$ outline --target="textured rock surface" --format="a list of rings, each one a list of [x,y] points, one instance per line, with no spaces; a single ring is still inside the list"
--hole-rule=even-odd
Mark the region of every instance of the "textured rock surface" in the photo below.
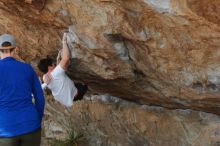
[[[35,63],[41,58],[49,54],[55,56],[60,45],[60,39],[63,31],[69,28],[72,33],[78,36],[79,44],[71,53],[76,57],[72,61],[70,72],[71,77],[88,83],[91,88],[94,92],[102,92],[107,93],[124,98],[146,104],[160,105],[171,108],[188,108],[216,113],[220,115],[220,90],[219,86],[220,82],[220,67],[219,63],[220,59],[220,17],[219,13],[220,7],[219,0],[202,0],[198,1],[194,0],[82,0],[36,0],[32,1],[28,0],[21,1],[9,0],[0,0],[0,33],[10,32],[16,36],[19,45],[21,49],[20,53],[20,57],[26,61]]]
[[[48,102],[44,125],[46,133],[45,134],[44,142],[41,146],[49,146],[45,139],[52,138],[64,139],[67,135],[67,132],[70,128],[69,124],[74,125],[76,132],[80,132],[84,134],[84,139],[80,142],[80,146],[219,146],[220,142],[220,117],[215,115],[202,112],[198,112],[189,110],[167,110],[163,108],[157,107],[141,106],[123,101],[119,100],[117,103],[94,101],[85,101],[77,102],[72,109],[66,109],[59,105],[50,101]]]

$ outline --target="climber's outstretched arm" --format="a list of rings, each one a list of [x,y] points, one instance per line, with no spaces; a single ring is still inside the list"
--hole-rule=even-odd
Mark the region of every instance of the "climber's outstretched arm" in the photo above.
[[[62,50],[59,50],[56,60],[56,64],[59,64],[61,60],[62,56],[61,58],[62,54]]]
[[[62,43],[63,46],[62,51],[62,57],[60,62],[59,63],[61,67],[62,67],[65,71],[67,67],[70,59],[70,53],[67,43],[67,33],[64,33]]]

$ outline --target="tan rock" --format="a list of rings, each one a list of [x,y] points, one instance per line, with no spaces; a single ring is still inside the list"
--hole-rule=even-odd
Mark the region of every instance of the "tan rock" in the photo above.
[[[36,61],[48,55],[55,57],[58,48],[60,48],[62,32],[68,29],[77,35],[79,39],[79,46],[74,49],[72,54],[77,54],[73,60],[69,72],[72,78],[88,83],[92,91],[108,93],[141,103],[159,105],[171,108],[188,108],[216,113],[220,115],[220,90],[219,86],[220,82],[220,68],[219,64],[220,52],[219,1],[217,0],[202,0],[198,1],[194,0],[129,0],[123,1],[119,0],[109,1],[76,0],[68,1],[61,0],[51,1],[37,1],[33,1],[31,5],[20,1],[13,0],[9,1],[5,0],[0,0],[0,33],[8,32],[14,34],[20,47],[22,49],[20,57],[24,60],[30,62]]]
[[[219,116],[202,112],[187,110],[169,110],[158,107],[142,106],[123,101],[117,103],[94,101],[84,101],[76,102],[73,108],[67,109],[56,103],[49,101],[47,107],[47,111],[45,115],[47,117],[44,122],[45,134],[44,141],[49,138],[64,139],[68,137],[68,131],[72,125],[76,133],[83,133],[84,137],[80,143],[80,146],[114,146],[118,145],[125,146],[199,146],[218,146],[220,141],[220,120]],[[44,142],[45,146],[49,146],[49,144]]]

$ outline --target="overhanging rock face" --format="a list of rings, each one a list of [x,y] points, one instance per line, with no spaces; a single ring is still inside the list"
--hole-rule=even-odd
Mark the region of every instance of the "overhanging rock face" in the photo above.
[[[0,0],[0,33],[10,32],[16,36],[19,45],[22,49],[19,56],[24,60],[35,63],[41,58],[50,55],[54,56],[59,48],[61,35],[64,30],[69,29],[73,35],[77,36],[79,44],[72,51],[73,58],[69,73],[72,78],[84,81],[90,86],[93,91],[108,93],[145,104],[152,104],[172,108],[188,108],[220,114],[220,20],[220,0],[214,0],[210,1],[206,0],[139,0],[74,0],[70,1],[58,0],[54,1],[50,0],[46,1],[14,1]],[[73,46],[70,42],[68,46]]]

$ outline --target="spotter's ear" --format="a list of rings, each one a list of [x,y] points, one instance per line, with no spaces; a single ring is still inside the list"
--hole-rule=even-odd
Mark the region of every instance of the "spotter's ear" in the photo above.
[[[19,51],[20,49],[21,48],[17,47],[16,46],[15,51]]]

